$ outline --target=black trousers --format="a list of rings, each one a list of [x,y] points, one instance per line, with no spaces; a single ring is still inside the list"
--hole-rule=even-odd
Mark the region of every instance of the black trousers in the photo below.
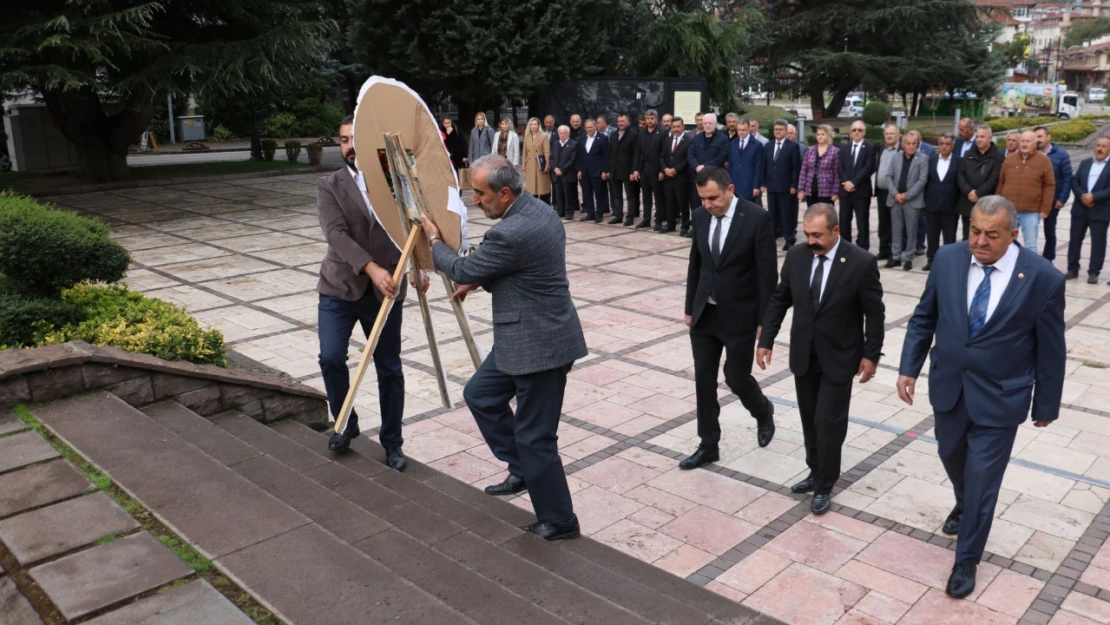
[[[935,427],[939,455],[953,487],[956,503],[963,511],[956,547],[955,563],[979,563],[988,539],[1000,490],[1016,436],[1018,427],[987,427],[972,422],[962,393],[951,412],[936,412]]]
[[[686,178],[678,176],[664,179],[663,185],[666,207],[666,214],[664,220],[670,228],[676,227],[681,215],[681,223],[683,228],[688,228],[690,216],[689,197],[689,183]]]
[[[795,375],[796,392],[802,423],[807,465],[814,480],[816,494],[830,494],[841,473],[842,448],[848,429],[852,382],[839,384],[829,381],[820,366],[815,349],[811,344],[809,365],[805,375]]]
[[[642,173],[640,181],[642,195],[643,217],[644,222],[651,222],[653,209],[655,213],[655,224],[659,225],[664,221],[665,211],[665,203],[663,193],[663,182],[658,179],[659,171],[648,173]]]
[[[630,220],[640,216],[640,183],[629,180],[616,180],[611,176],[609,180],[610,203],[614,217]],[[625,198],[627,198],[628,208],[627,215],[625,211]]]
[[[584,173],[580,181],[582,189],[582,198],[583,208],[587,217],[597,220],[600,220],[603,214],[608,208],[608,185],[601,179],[600,175],[596,176],[589,176]]]
[[[961,241],[966,241],[969,239],[970,225],[970,215],[960,215],[960,219],[962,226],[962,237]]]
[[[955,213],[943,213],[931,211],[925,211],[927,230],[927,261],[931,262],[940,246],[940,241],[942,234],[944,243],[946,245],[956,242],[956,232],[959,216]]]
[[[509,375],[498,370],[494,354],[496,346],[464,388],[464,398],[491,452],[500,460],[507,463],[511,474],[524,479],[538,520],[542,522],[559,522],[569,520],[574,513],[564,468],[558,451],[557,436],[569,365],[527,375]],[[515,415],[510,405],[510,400],[515,398],[517,403]]]
[[[856,245],[865,250],[869,249],[870,241],[869,218],[871,195],[858,192],[847,193],[842,191],[839,195],[839,213],[841,233],[847,240],[851,240],[852,222],[854,217],[856,221],[857,233],[855,240]]]
[[[348,301],[329,295],[320,295],[318,307],[318,333],[320,345],[319,361],[331,414],[337,418],[350,387],[350,371],[347,364],[349,342],[356,322],[361,325],[364,335],[368,335],[375,321],[381,305],[371,287],[360,300]],[[378,385],[379,406],[382,417],[379,439],[383,447],[395,447],[403,445],[402,428],[405,389],[401,357],[402,304],[398,302],[390,310],[373,355]],[[348,431],[358,427],[358,415],[353,409],[347,424]]]
[[[1060,209],[1053,208],[1048,216],[1044,218],[1042,226],[1044,234],[1045,241],[1042,255],[1046,260],[1053,261],[1056,256],[1057,241],[1056,230],[1057,220]],[[1055,205],[1055,199],[1052,204]]]
[[[1087,218],[1087,211],[1083,212],[1077,215],[1073,213],[1072,217],[1068,253],[1068,271],[1078,274],[1080,267],[1081,250],[1083,242],[1089,227],[1091,235],[1091,254],[1088,271],[1089,275],[1098,276],[1104,264],[1107,247],[1107,235],[1110,222],[1104,221],[1092,221]]]
[[[892,249],[892,223],[891,208],[887,205],[888,195],[888,191],[884,189],[876,189],[876,195],[878,206],[878,223],[879,257],[889,257]]]
[[[792,245],[796,244],[798,216],[798,201],[796,196],[786,192],[769,192],[767,196],[768,202],[768,209],[773,219],[776,237],[781,236],[787,244]]]
[[[718,446],[721,435],[719,420],[720,408],[717,391],[721,354],[725,352],[724,372],[726,384],[758,422],[772,416],[772,407],[751,373],[756,337],[755,328],[739,333],[730,330],[720,315],[715,305],[707,304],[701,316],[690,332],[694,361],[698,432],[702,447],[714,448]]]
[[[569,217],[578,209],[578,188],[576,174],[565,174],[557,179],[553,189],[555,200],[555,207],[559,215]]]

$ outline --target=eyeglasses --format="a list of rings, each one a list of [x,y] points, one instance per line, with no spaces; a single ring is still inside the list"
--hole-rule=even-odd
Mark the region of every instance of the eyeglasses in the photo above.
[[[864,129],[852,129],[849,131],[854,132],[864,132]]]

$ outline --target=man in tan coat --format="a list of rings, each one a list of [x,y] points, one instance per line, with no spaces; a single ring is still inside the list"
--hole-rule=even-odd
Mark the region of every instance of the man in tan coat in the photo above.
[[[1035,133],[1031,131],[1022,132],[1018,151],[1007,156],[1003,162],[996,194],[1004,197],[1014,204],[1018,212],[1018,222],[1024,247],[1036,251],[1038,244],[1039,225],[1042,219],[1048,216],[1052,208],[1055,194],[1055,176],[1050,159],[1038,150]]]

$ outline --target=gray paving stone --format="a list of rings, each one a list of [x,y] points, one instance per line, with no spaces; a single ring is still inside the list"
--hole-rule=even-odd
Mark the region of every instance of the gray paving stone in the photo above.
[[[204,417],[175,402],[164,402],[142,409],[145,413],[186,441],[200,449],[225,465],[231,465],[261,455],[262,453],[224,431]]]
[[[0,475],[0,518],[77,495],[95,489],[93,484],[66,461],[55,461]]]
[[[329,625],[364,625],[372,623],[427,625],[475,624],[471,620],[400,578],[381,565],[313,524],[275,537],[219,559],[216,564],[227,571],[287,623],[325,623]]]
[[[139,527],[138,523],[104,493],[100,492],[87,496],[73,499],[0,521],[0,537],[20,563],[24,565],[86,545],[108,535],[126,532]]]
[[[13,414],[7,414],[9,415],[0,416],[0,435],[3,435],[16,432],[27,429],[29,428],[23,421]]]
[[[309,519],[284,504],[195,448],[186,447],[155,457],[149,457],[112,470],[112,477],[168,524],[175,528],[208,557],[215,558],[309,523]]]
[[[86,622],[85,625],[253,625],[253,621],[206,581],[202,579],[166,591],[139,601]]]
[[[299,472],[303,472],[328,463],[330,460],[308,449],[249,417],[233,412],[216,416],[212,420],[217,425],[253,447],[275,458]]]
[[[143,532],[59,559],[31,570],[30,574],[67,619],[72,620],[104,607],[152,589],[192,573],[192,569],[148,533]]]
[[[35,432],[22,433],[0,438],[0,473],[2,473],[23,467],[30,464],[57,457],[60,455],[54,448]]]
[[[29,602],[20,592],[10,578],[1,578],[0,584],[0,621],[5,625],[42,625],[42,621]]]

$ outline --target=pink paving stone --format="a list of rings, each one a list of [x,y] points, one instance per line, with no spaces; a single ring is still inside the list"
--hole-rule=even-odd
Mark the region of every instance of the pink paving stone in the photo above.
[[[660,528],[662,532],[683,542],[717,555],[722,555],[736,545],[759,530],[758,526],[706,507],[700,506]]]
[[[663,455],[636,447],[632,447],[618,453],[617,456],[649,468],[662,472],[673,470],[675,466],[676,461]]]
[[[683,545],[681,542],[654,530],[624,518],[591,536],[595,539],[646,562],[654,562]]]
[[[557,433],[559,441],[560,448],[565,447],[583,440],[594,435],[591,431],[569,424],[565,422],[560,422]]]
[[[1045,583],[1034,578],[1018,574],[1008,570],[1003,570],[997,576],[977,599],[977,603],[999,612],[1020,618],[1036,598]]]
[[[657,417],[669,420],[688,413],[694,410],[695,405],[690,402],[660,394],[656,394],[630,405],[629,407]]]
[[[464,407],[448,412],[429,420],[437,422],[443,425],[470,435],[480,438],[479,429],[469,408]],[[409,434],[407,425],[405,434]]]
[[[795,563],[742,602],[749,607],[758,610],[792,625],[833,625],[866,594],[867,590],[857,585],[799,564]]]
[[[604,386],[608,384],[623,379],[631,374],[600,364],[573,369],[569,375],[568,373],[568,378],[600,386]]]
[[[605,399],[615,393],[615,391],[599,386],[575,380],[569,380],[565,390],[562,411],[567,413],[589,405]]]
[[[1104,589],[1110,589],[1110,570],[1091,565],[1082,575],[1079,581]]]
[[[617,394],[609,398],[609,401],[627,406],[631,404],[655,396],[655,391],[637,386],[626,384],[622,382],[617,382],[609,385],[606,388],[613,391]],[[623,398],[635,398],[635,401],[623,401]]]
[[[645,506],[645,507],[629,516],[628,519],[649,528],[656,529],[674,520],[676,517],[651,506]]]
[[[993,611],[985,607],[969,601],[952,599],[941,590],[931,589],[910,610],[897,625],[1016,625],[1018,618]]]
[[[895,598],[912,605],[928,590],[927,586],[887,572],[857,561],[853,560],[836,572],[837,576],[865,587]]]
[[[761,549],[745,558],[718,577],[717,581],[747,594],[753,593],[791,565],[791,561]]]
[[[835,623],[835,625],[891,625],[890,623],[853,609],[848,612]]]
[[[716,556],[692,546],[684,544],[653,563],[655,566],[680,577],[684,578],[697,571],[714,560]]]
[[[1098,566],[1106,569],[1110,569],[1110,542],[1109,542],[1102,545],[1090,563],[1093,566]]]
[[[566,414],[571,417],[609,429],[613,429],[642,415],[641,412],[604,400],[582,407]]]
[[[1073,613],[1066,610],[1059,610],[1048,624],[1050,625],[1100,625],[1098,622]]]
[[[610,457],[575,473],[578,478],[616,493],[622,494],[647,482],[659,475],[659,471],[654,470],[618,457]]]
[[[584,439],[570,445],[560,448],[561,455],[577,460],[589,456],[613,445],[618,442],[603,435],[595,434],[591,434]]]
[[[503,468],[464,452],[460,452],[430,463],[430,467],[469,484],[483,480],[488,477],[502,474]]]
[[[888,530],[861,552],[856,559],[864,563],[905,578],[936,588],[945,588],[954,560],[953,554],[945,549]]]
[[[780,556],[830,574],[834,573],[863,549],[868,543],[810,523],[802,522],[793,526],[769,542],[765,548]]]
[[[450,428],[440,426],[438,429],[415,436],[409,437],[406,430],[405,453],[422,462],[428,463],[477,446],[484,445],[482,440]]]
[[[733,515],[762,527],[770,523],[797,505],[798,501],[778,494],[769,492],[737,512]]]
[[[619,339],[615,339],[595,347],[592,343],[588,343],[592,349],[599,352],[608,353],[613,353],[622,351],[635,346],[637,342]]]
[[[674,517],[680,516],[695,508],[698,504],[647,485],[643,485],[627,492],[623,495]]]
[[[610,429],[627,436],[636,436],[667,422],[663,419],[658,417],[644,415],[620,424]]]
[[[910,609],[911,604],[896,599],[875,591],[871,591],[855,605],[854,610],[877,618],[888,623],[895,623]]]
[[[485,444],[466,450],[466,453],[473,455],[478,458],[501,465],[504,464],[494,456],[487,445]]]
[[[436,419],[428,419],[416,422],[403,424],[403,429],[406,439],[406,443],[409,438],[419,436],[442,428],[445,425]]]
[[[811,523],[869,543],[874,541],[885,531],[881,528],[846,516],[835,512],[831,512],[820,516],[810,514],[803,520]]]
[[[1080,616],[1093,620],[1104,625],[1110,623],[1110,603],[1072,591],[1065,600],[1061,607]]]
[[[648,370],[639,374],[625,378],[623,382],[634,385],[676,398],[683,398],[694,392],[694,381],[653,370]]]
[[[766,490],[707,471],[700,470],[684,471],[676,468],[650,481],[649,485],[683,498],[729,514],[733,514],[765,494]]]
[[[746,599],[747,595],[735,589],[716,581],[712,581],[705,585],[705,588],[737,603],[739,603]]]
[[[583,532],[592,535],[640,510],[644,505],[637,502],[595,486],[591,486],[573,495],[573,504]]]
[[[600,364],[605,367],[610,368],[630,374],[638,373],[644,370],[646,368],[619,360],[611,360]]]

